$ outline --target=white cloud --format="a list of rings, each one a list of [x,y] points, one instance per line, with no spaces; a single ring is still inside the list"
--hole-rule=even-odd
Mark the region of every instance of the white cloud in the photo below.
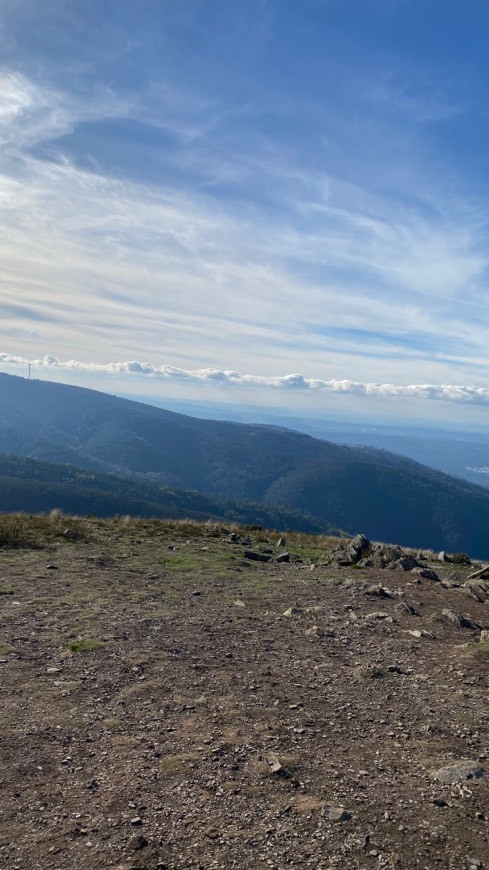
[[[368,397],[419,399],[484,405],[489,404],[489,388],[476,386],[419,384],[404,385],[356,382],[351,380],[335,379],[307,378],[299,374],[292,374],[272,377],[261,375],[242,374],[232,370],[206,369],[188,370],[170,365],[155,366],[149,362],[131,361],[105,363],[73,361],[61,361],[51,354],[32,360],[4,352],[0,354],[0,365],[26,370],[29,364],[35,370],[47,371],[82,372],[96,374],[142,376],[165,381],[189,381],[195,384],[213,383],[235,388],[259,388],[284,391],[304,391],[318,393],[330,393]]]

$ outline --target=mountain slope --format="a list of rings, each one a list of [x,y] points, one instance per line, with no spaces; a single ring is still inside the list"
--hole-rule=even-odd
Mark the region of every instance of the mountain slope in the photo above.
[[[128,478],[82,470],[71,466],[0,454],[0,513],[16,512],[45,513],[57,508],[68,514],[95,514],[102,517],[126,514],[139,517],[212,519],[262,525],[269,528],[285,528],[311,532],[333,532],[320,520],[272,505],[266,506],[247,502],[233,503],[194,492],[164,487]]]
[[[202,420],[85,389],[0,375],[0,444],[4,450],[43,459],[59,455],[78,467],[104,470],[225,499],[258,502],[312,515],[348,532],[363,531],[372,538],[395,541],[407,545],[468,551],[479,557],[489,557],[489,493],[486,489],[430,469],[403,457],[370,448],[347,447],[278,427]]]

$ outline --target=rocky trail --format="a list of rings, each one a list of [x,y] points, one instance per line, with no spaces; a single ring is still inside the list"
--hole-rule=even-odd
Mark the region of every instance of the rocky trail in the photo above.
[[[424,554],[366,544],[288,533],[279,545],[277,532],[169,522],[63,520],[63,532],[41,548],[0,549],[1,664],[0,868],[4,869],[113,868],[120,870],[164,868],[436,868],[454,870],[489,868],[489,710],[488,701],[489,627],[488,584],[479,564],[455,564]]]

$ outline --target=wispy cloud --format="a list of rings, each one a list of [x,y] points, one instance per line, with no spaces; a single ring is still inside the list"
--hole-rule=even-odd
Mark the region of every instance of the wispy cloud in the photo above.
[[[56,139],[72,131],[77,123],[103,118],[124,117],[130,113],[131,105],[129,101],[117,97],[106,88],[97,88],[90,96],[83,99],[51,85],[41,84],[15,70],[3,68],[0,73],[0,144],[5,148],[19,152],[43,142]]]
[[[481,291],[487,259],[481,249],[482,229],[475,219],[463,217],[432,225],[407,209],[392,211],[360,188],[354,193],[337,182],[326,201],[302,199],[305,215],[301,230],[287,212],[274,216],[258,208],[231,214],[226,204],[200,195],[123,180],[80,168],[65,160],[53,164],[26,155],[13,171],[3,169],[1,203],[2,300],[13,316],[19,301],[45,322],[44,344],[69,353],[69,346],[84,356],[90,350],[86,340],[96,336],[109,351],[136,353],[143,345],[153,355],[164,345],[178,362],[208,361],[223,366],[232,351],[234,364],[243,365],[252,340],[256,354],[269,368],[292,363],[303,369],[312,350],[322,371],[326,368],[354,376],[357,354],[369,355],[369,371],[374,377],[382,371],[388,351],[395,375],[395,357],[424,358],[433,373],[436,360],[452,361],[464,366],[468,357],[484,366],[485,338],[472,324],[488,321],[489,307]],[[62,334],[55,324],[61,321],[66,325]],[[296,204],[300,203],[301,181]]]
[[[208,13],[207,4],[151,4],[151,21],[143,22],[134,2],[120,0],[125,13],[115,22],[100,10],[100,33],[94,30],[89,5],[73,0],[68,16],[61,3],[49,6],[49,36],[57,50],[47,55],[32,38],[35,61],[12,40],[0,77],[0,250],[2,262],[0,338],[24,360],[52,349],[58,358],[78,357],[71,370],[94,372],[90,359],[95,345],[101,373],[133,371],[113,359],[164,358],[174,365],[139,370],[156,378],[258,386],[374,397],[396,395],[478,403],[489,382],[485,334],[489,326],[488,271],[489,217],[484,199],[453,170],[448,155],[435,156],[429,136],[445,123],[454,123],[470,110],[460,87],[452,99],[444,74],[433,65],[420,69],[385,52],[357,63],[346,40],[341,50],[325,51],[307,17],[322,7],[341,9],[341,4],[305,4],[304,30],[293,29],[299,44],[308,31],[313,60],[283,54],[284,16],[291,15],[275,2],[245,2],[238,20],[223,2],[211,2],[223,18]],[[22,2],[23,16],[9,2],[4,37],[44,23],[33,2]],[[274,371],[309,371],[313,368],[318,378],[274,378]],[[67,74],[65,35],[73,40],[73,58]],[[482,387],[418,386],[423,384],[480,383]],[[67,371],[68,363],[49,363],[59,371]],[[236,376],[228,367],[251,374]]]

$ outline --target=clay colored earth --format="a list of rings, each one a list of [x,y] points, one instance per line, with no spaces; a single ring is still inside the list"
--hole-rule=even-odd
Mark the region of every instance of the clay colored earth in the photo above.
[[[479,638],[489,623],[489,603],[477,600],[462,583],[476,567],[439,564],[430,553],[426,561],[439,577],[437,581],[404,570],[339,566],[331,556],[338,541],[287,533],[278,548],[279,533],[209,524],[58,518],[36,530],[34,545],[0,549],[1,666],[0,867],[4,870],[203,868],[390,868],[459,870],[489,867],[489,779],[483,775],[452,783],[435,779],[437,770],[467,760],[489,771],[488,642]],[[249,558],[245,550],[273,557],[268,563]],[[463,626],[442,614],[444,610],[464,618]],[[273,561],[286,551],[290,561]]]

